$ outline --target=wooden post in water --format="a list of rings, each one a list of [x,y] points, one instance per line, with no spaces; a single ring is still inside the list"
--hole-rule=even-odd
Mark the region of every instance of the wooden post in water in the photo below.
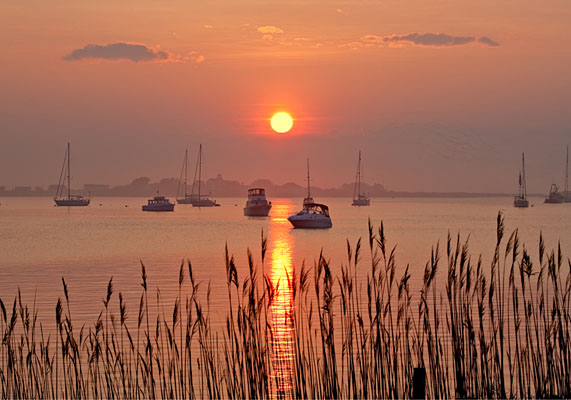
[[[414,368],[413,379],[413,390],[412,399],[425,399],[426,397],[425,389],[426,385],[426,373],[425,368]]]

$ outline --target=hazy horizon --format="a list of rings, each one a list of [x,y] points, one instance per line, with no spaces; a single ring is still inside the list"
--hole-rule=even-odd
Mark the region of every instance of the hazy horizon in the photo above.
[[[143,175],[155,180],[179,175],[185,148],[189,149],[191,175],[200,142],[204,146],[205,179],[221,174],[225,179],[247,182],[263,177],[277,183],[304,183],[306,157],[311,158],[311,175],[315,186],[334,187],[354,180],[358,149],[363,151],[365,181],[398,191],[475,192],[516,192],[522,151],[526,154],[528,192],[547,193],[552,182],[564,185],[565,148],[571,141],[571,75],[568,71],[571,59],[567,37],[571,37],[571,2],[560,0],[539,3],[530,0],[497,2],[439,1],[295,1],[282,4],[250,0],[243,2],[139,1],[136,6],[108,1],[75,3],[7,0],[0,4],[0,42],[3,46],[0,109],[0,186],[57,184],[66,142],[72,142],[72,176],[75,187],[88,183],[123,184]],[[296,121],[290,134],[274,134],[268,123],[273,111],[288,110]]]

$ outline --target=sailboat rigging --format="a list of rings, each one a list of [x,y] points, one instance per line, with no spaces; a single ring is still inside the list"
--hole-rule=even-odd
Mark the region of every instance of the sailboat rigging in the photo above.
[[[182,204],[192,204],[192,196],[187,194],[187,190],[188,156],[188,149],[185,150],[185,155],[182,169],[177,190],[176,199],[177,203]],[[182,183],[184,184],[184,197],[180,198],[179,199],[180,187]],[[184,183],[182,181],[182,176],[184,173]]]
[[[210,195],[206,195],[201,193],[201,181],[202,159],[202,144],[200,144],[198,157],[197,164],[195,171],[194,181],[193,183],[191,195],[189,197],[190,204],[194,207],[218,207],[221,205],[217,203],[216,204],[216,200],[211,199]],[[197,194],[194,193],[194,190],[197,185]],[[197,172],[198,170],[198,181],[196,178]]]
[[[71,187],[70,144],[68,141],[60,176],[58,183],[57,191],[54,197],[54,201],[57,206],[87,206],[90,202],[90,198],[86,198],[80,195],[71,195]],[[67,186],[67,196],[63,195],[64,186]],[[65,181],[67,178],[67,185],[65,185]]]
[[[352,206],[370,206],[370,199],[368,194],[362,193],[360,188],[361,182],[361,151],[359,151],[359,155],[358,160],[356,177],[355,181],[355,185]]]
[[[529,206],[529,202],[527,199],[526,178],[525,173],[525,165],[524,154],[522,151],[522,168],[519,174],[519,191],[517,196],[514,196],[514,207],[521,208],[525,208]]]

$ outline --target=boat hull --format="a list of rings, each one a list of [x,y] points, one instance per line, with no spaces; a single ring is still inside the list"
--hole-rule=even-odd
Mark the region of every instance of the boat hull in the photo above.
[[[190,198],[182,198],[180,199],[176,199],[177,203],[180,204],[192,204],[193,200]]]
[[[56,205],[59,206],[88,206],[90,202],[90,199],[54,199]]]
[[[175,205],[176,204],[172,203],[171,204],[151,205],[143,205],[142,207],[142,211],[157,212],[170,212],[174,211],[174,207]]]
[[[554,197],[552,198],[546,198],[544,201],[544,203],[551,204],[560,204],[565,202],[565,199],[562,197]]]
[[[370,199],[354,199],[352,203],[352,206],[369,206],[370,204]]]
[[[271,209],[271,205],[267,204],[265,205],[247,206],[243,209],[244,211],[244,216],[257,216],[261,217],[268,216],[269,213]]]
[[[216,207],[221,206],[214,201],[209,199],[202,199],[200,200],[192,200],[191,203],[193,207]]]
[[[517,198],[515,199],[514,200],[514,207],[519,208],[525,208],[529,207],[529,202],[527,199],[523,199]]]
[[[330,218],[320,215],[291,215],[288,219],[294,228],[301,229],[327,229],[332,227],[332,223]]]

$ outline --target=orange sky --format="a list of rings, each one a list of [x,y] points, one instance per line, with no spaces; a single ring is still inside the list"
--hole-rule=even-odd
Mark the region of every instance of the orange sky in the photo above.
[[[88,1],[25,1],[5,0],[0,3],[0,43],[1,47],[0,102],[0,185],[47,185],[56,181],[66,141],[72,141],[75,183],[125,183],[141,175],[154,179],[177,176],[185,146],[193,153],[203,142],[207,173],[246,182],[265,177],[277,182],[303,182],[305,157],[311,157],[317,186],[334,186],[353,180],[357,149],[363,149],[366,179],[397,190],[492,191],[516,191],[520,154],[526,151],[529,190],[547,192],[551,181],[562,184],[564,148],[571,139],[571,45],[571,2],[565,1],[321,1]],[[290,135],[272,135],[267,119],[278,109],[289,110],[297,121]]]

